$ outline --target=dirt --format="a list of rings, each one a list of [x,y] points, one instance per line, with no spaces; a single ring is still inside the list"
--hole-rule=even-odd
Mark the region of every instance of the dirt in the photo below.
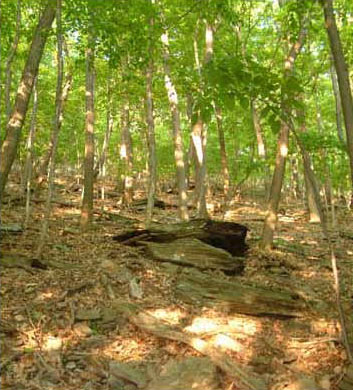
[[[125,316],[117,314],[113,309],[118,302],[138,303],[140,307],[169,324],[188,331],[201,329],[202,338],[218,348],[233,360],[264,380],[270,390],[283,390],[290,387],[294,377],[303,376],[312,378],[322,388],[335,390],[344,375],[348,360],[341,339],[328,247],[319,225],[309,224],[305,212],[293,203],[286,204],[275,239],[276,248],[270,253],[260,251],[257,247],[261,234],[264,212],[263,203],[247,199],[232,203],[225,214],[217,207],[212,208],[218,212],[212,218],[244,224],[249,228],[247,242],[250,248],[246,256],[244,273],[240,276],[228,276],[219,271],[204,271],[229,281],[292,290],[306,303],[308,310],[303,317],[288,319],[246,316],[231,312],[221,305],[212,307],[186,303],[176,297],[175,288],[181,268],[155,262],[144,254],[141,249],[124,246],[112,240],[113,236],[126,230],[128,223],[121,216],[144,221],[144,210],[136,210],[120,204],[112,188],[112,196],[105,200],[96,200],[93,227],[86,234],[79,231],[80,193],[67,191],[68,184],[55,194],[59,202],[54,203],[49,232],[42,261],[50,263],[48,269],[2,267],[1,272],[1,341],[2,389],[63,389],[67,390],[98,389],[132,390],[137,388],[136,384],[125,380],[112,379],[109,367],[113,361],[124,362],[146,373],[146,381],[153,381],[160,370],[170,361],[203,355],[187,344],[155,336],[137,327]],[[351,212],[343,208],[337,212],[337,225],[330,228],[338,259],[343,307],[346,315],[349,334],[352,341],[353,249],[351,234],[353,225]],[[34,258],[37,249],[45,202],[33,202],[31,220],[26,230],[21,233],[3,233],[1,240],[2,255]],[[22,224],[25,214],[23,201],[9,202],[2,207],[2,223],[7,224]],[[246,389],[240,382],[220,370],[221,388],[225,390]],[[156,209],[155,220],[165,223],[176,222],[176,209]],[[158,197],[168,204],[176,201],[173,194]],[[208,201],[221,204],[219,197]]]

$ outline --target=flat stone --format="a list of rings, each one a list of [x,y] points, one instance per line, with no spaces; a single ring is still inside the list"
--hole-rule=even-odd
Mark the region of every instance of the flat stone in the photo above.
[[[211,361],[209,358],[205,357],[200,358],[196,357],[192,357],[179,361],[170,361],[164,368],[160,376],[151,381],[145,390],[220,390],[221,388],[216,366]]]
[[[93,308],[95,309],[78,309],[75,315],[76,320],[80,321],[91,320],[97,320],[101,318],[102,317],[100,309]]]

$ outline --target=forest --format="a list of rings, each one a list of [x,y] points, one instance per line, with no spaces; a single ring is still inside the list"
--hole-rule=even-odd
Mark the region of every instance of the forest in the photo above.
[[[19,390],[353,390],[353,2],[349,0],[0,0],[0,267],[1,277],[0,360],[2,389]]]

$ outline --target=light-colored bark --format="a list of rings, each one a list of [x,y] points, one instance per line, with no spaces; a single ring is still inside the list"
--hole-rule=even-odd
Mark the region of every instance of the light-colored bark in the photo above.
[[[43,182],[48,172],[49,163],[53,154],[54,146],[57,142],[58,137],[61,129],[63,118],[63,113],[65,102],[67,101],[72,84],[72,74],[70,70],[66,76],[66,78],[63,89],[62,88],[61,101],[59,107],[60,111],[58,114],[58,122],[56,126],[53,126],[50,138],[49,145],[43,157],[40,162],[37,172],[36,179],[36,184],[37,190]]]
[[[199,111],[197,120],[194,125],[192,131],[192,136],[198,163],[198,167],[196,170],[196,174],[195,193],[194,197],[197,209],[197,215],[201,218],[207,218],[208,216],[206,200],[206,194],[207,190],[206,183],[207,169],[206,160],[207,130]],[[206,22],[205,37],[205,53],[204,55],[203,66],[207,65],[211,61],[213,54],[214,35],[213,26]],[[200,88],[202,94],[203,92],[203,80],[200,80]]]
[[[351,179],[352,191],[353,189],[353,101],[347,65],[345,60],[342,46],[333,10],[333,0],[321,0],[324,12],[325,24],[329,40],[332,55],[336,71],[338,82],[341,101],[344,120],[346,132],[347,148],[350,164]]]
[[[281,125],[277,145],[277,150],[275,166],[270,190],[268,207],[262,234],[262,239],[260,245],[263,249],[271,249],[278,218],[278,210],[285,171],[285,166],[288,152],[289,142],[289,126],[287,122],[290,112],[287,101],[282,96],[281,108],[282,112]],[[292,46],[284,63],[284,78],[288,80],[293,71],[295,61],[303,45],[307,31],[303,22],[296,42]]]
[[[86,107],[85,130],[85,144],[84,167],[84,191],[82,203],[80,224],[83,231],[88,229],[91,223],[93,216],[93,202],[94,180],[94,99],[94,39],[91,30],[89,33],[88,42],[86,50]]]
[[[50,28],[55,17],[56,5],[55,0],[49,0],[35,30],[32,42],[27,59],[18,88],[17,94],[12,112],[6,128],[6,137],[2,145],[0,167],[0,200],[4,191],[10,171],[16,155],[17,149],[26,115],[35,77],[38,73],[38,69]]]
[[[37,114],[38,104],[38,94],[37,87],[38,77],[36,77],[34,82],[33,89],[33,105],[29,132],[26,145],[26,158],[24,172],[23,177],[22,188],[23,192],[26,192],[26,205],[24,226],[25,230],[27,228],[30,216],[30,207],[31,189],[31,185],[33,162],[33,149],[36,131]]]
[[[10,49],[9,54],[6,61],[6,68],[5,72],[6,76],[5,83],[5,102],[6,118],[8,122],[11,114],[12,107],[11,106],[11,98],[10,93],[11,95],[12,71],[12,64],[16,54],[20,37],[21,17],[21,0],[18,0],[17,5],[17,13],[15,31],[14,39]]]
[[[154,19],[152,16],[149,21],[150,34],[149,38],[148,49],[149,60],[146,72],[146,110],[147,130],[148,152],[148,171],[149,175],[148,180],[147,196],[146,219],[147,224],[151,221],[153,212],[155,198],[157,177],[157,165],[156,150],[155,133],[154,116],[153,93],[153,75],[154,69],[152,36],[154,28]]]
[[[133,163],[132,140],[130,130],[130,114],[129,103],[125,102],[122,107],[121,112],[121,134],[120,153],[120,157],[123,164],[121,177],[122,181],[123,197],[123,202],[127,204],[131,203],[133,196],[133,180],[132,173]]]
[[[174,157],[176,166],[176,170],[178,193],[178,204],[179,218],[182,220],[188,220],[189,218],[187,204],[187,198],[184,161],[183,145],[180,121],[180,116],[177,92],[171,77],[170,62],[170,54],[168,33],[166,29],[161,37],[161,39],[163,46],[163,61],[165,77],[165,86],[168,96],[169,103],[172,116],[173,137],[174,143]]]
[[[61,14],[61,0],[57,0],[56,18],[57,26],[56,25],[57,47],[57,82],[56,89],[55,110],[53,132],[56,136],[53,140],[52,152],[49,164],[48,175],[48,190],[47,194],[44,218],[43,217],[41,233],[37,250],[37,257],[41,257],[48,233],[51,210],[51,201],[54,187],[55,167],[55,162],[58,139],[58,135],[61,121],[61,114],[63,101],[62,97],[63,93],[63,66],[64,68],[63,52]]]
[[[100,172],[104,170],[105,163],[112,132],[114,125],[114,119],[112,115],[112,81],[110,76],[108,76],[107,81],[107,96],[106,119],[106,129],[102,146],[98,161],[96,163],[94,170],[94,178],[96,179]]]
[[[223,190],[225,197],[227,196],[229,191],[230,185],[230,179],[228,163],[225,141],[223,125],[222,114],[221,109],[215,105],[215,111],[217,123],[218,136],[219,140],[220,150],[221,162],[223,181]]]

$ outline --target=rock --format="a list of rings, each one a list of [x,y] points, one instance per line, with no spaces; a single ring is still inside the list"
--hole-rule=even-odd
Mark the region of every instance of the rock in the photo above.
[[[331,385],[330,376],[328,375],[324,375],[319,381],[319,383],[322,389],[325,390],[329,390],[331,389]]]
[[[136,278],[134,278],[130,281],[129,286],[129,293],[132,298],[134,298],[141,299],[143,296],[143,292]]]
[[[83,337],[88,337],[92,335],[93,333],[92,329],[84,322],[82,322],[74,325],[74,331],[78,336]]]
[[[79,321],[92,320],[97,320],[101,318],[102,317],[101,313],[99,309],[93,308],[95,309],[78,309],[75,315],[75,319]]]
[[[74,370],[76,367],[76,365],[74,361],[71,361],[66,364],[66,369],[70,370]]]
[[[114,361],[109,363],[109,371],[111,375],[119,379],[122,379],[132,383],[139,388],[143,388],[146,386],[147,380],[143,372],[135,368],[128,364]]]
[[[196,357],[192,357],[179,361],[170,361],[164,368],[160,376],[151,381],[146,388],[146,390],[217,390],[221,389],[216,367],[209,358],[205,357],[201,358]]]
[[[316,381],[312,378],[304,376],[303,376],[295,378],[288,386],[286,386],[284,390],[322,390],[322,388],[318,385],[317,385]]]
[[[104,270],[111,272],[113,272],[117,270],[117,266],[116,265],[113,261],[107,259],[102,261],[101,266]]]

